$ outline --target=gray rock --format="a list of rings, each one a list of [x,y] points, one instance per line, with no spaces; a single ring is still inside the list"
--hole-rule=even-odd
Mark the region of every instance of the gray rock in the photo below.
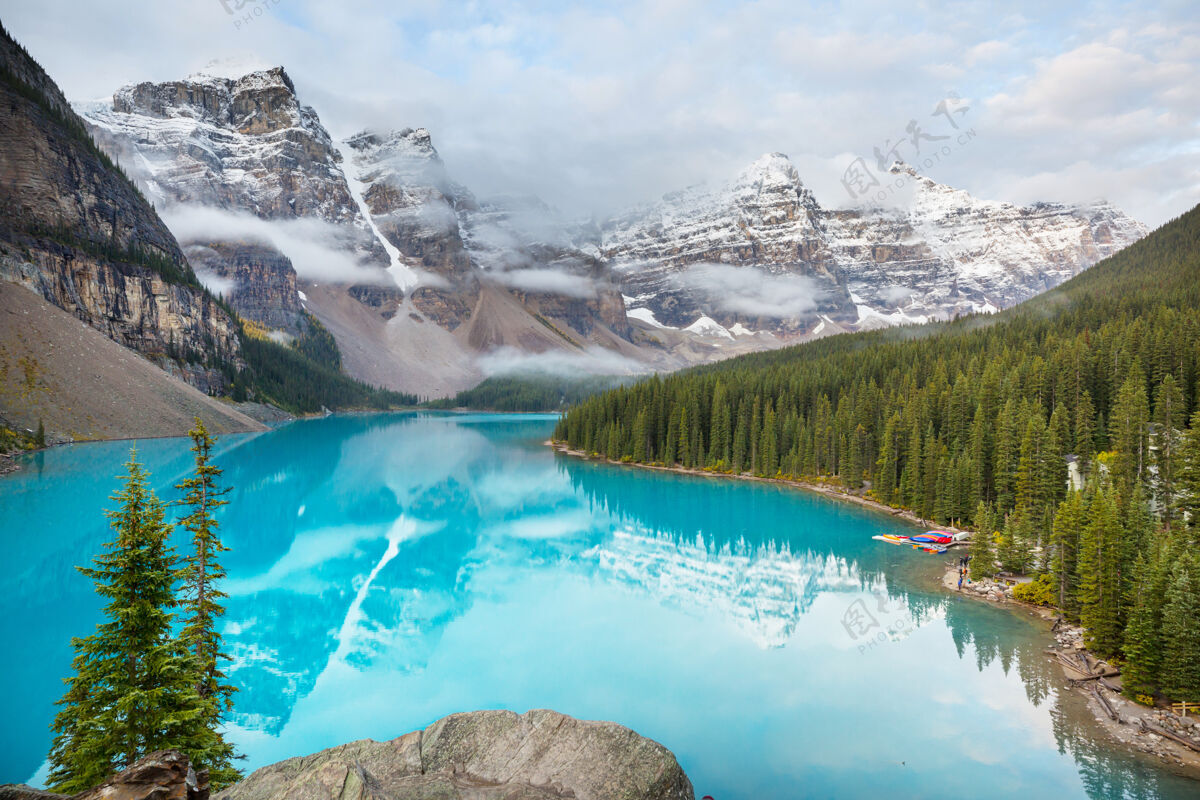
[[[669,750],[615,723],[582,721],[552,711],[538,710],[519,715],[508,711],[482,711],[448,716],[423,729],[387,742],[362,740],[263,768],[217,795],[218,800],[463,800],[558,800],[694,800],[693,787]]]
[[[0,800],[64,800],[67,796],[36,789],[25,784],[5,784],[0,786]]]
[[[164,750],[150,753],[99,786],[71,797],[35,789],[23,784],[9,784],[0,786],[0,800],[69,800],[121,800],[209,800],[208,770],[197,773],[191,769],[189,759],[177,750]]]

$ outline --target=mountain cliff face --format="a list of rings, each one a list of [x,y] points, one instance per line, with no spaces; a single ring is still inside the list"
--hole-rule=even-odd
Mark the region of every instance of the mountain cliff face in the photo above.
[[[1144,228],[1108,204],[1019,206],[985,201],[931,181],[899,162],[891,169],[905,202],[896,208],[830,209],[822,207],[784,154],[764,155],[723,188],[689,188],[597,224],[571,223],[535,198],[480,199],[452,179],[427,130],[368,131],[334,142],[311,107],[303,106],[282,67],[234,77],[195,75],[186,80],[121,88],[111,102],[85,110],[96,136],[175,217],[213,209],[266,224],[234,239],[212,231],[180,233],[206,280],[226,281],[234,308],[267,326],[292,333],[299,313],[309,310],[334,334],[350,375],[385,386],[435,397],[472,385],[504,364],[563,358],[595,372],[672,369],[833,333],[1003,308],[1050,288],[1145,234]],[[322,249],[324,261],[348,260],[343,270],[312,270],[310,254],[289,250],[298,231]]]
[[[111,105],[93,104],[83,109],[99,143],[125,163],[156,201],[194,204],[245,211],[266,219],[315,218],[344,227],[345,242],[382,262],[384,252],[367,232],[338,163],[341,157],[314,110],[298,102],[290,79],[281,67],[233,79],[201,74],[179,81],[123,87],[114,94]]]
[[[199,388],[212,392],[223,389],[224,377],[216,365],[240,362],[240,347],[232,319],[201,290],[177,242],[137,190],[90,139],[84,125],[46,74],[6,32],[0,32],[0,219],[0,278],[23,284],[111,338],[180,372]],[[181,367],[166,356],[174,356],[189,366]]]
[[[1145,235],[1145,228],[1105,202],[1078,207],[1047,203],[1028,207],[978,200],[966,192],[939,185],[898,161],[890,171],[910,194],[906,209],[823,210],[785,155],[776,153],[762,157],[728,185],[716,190],[696,188],[666,195],[660,203],[615,217],[603,226],[596,245],[619,273],[633,313],[671,327],[684,327],[706,316],[726,327],[790,335],[918,321],[1007,307],[1054,286]],[[793,300],[788,308],[771,301],[781,293]],[[754,278],[734,271],[748,269],[762,273]]]
[[[303,331],[304,310],[299,298],[295,272],[290,260],[273,248],[252,242],[218,242],[207,245],[193,244],[187,247],[188,260],[201,280],[219,289],[243,317],[271,329],[281,330],[295,336]]]
[[[386,134],[361,132],[342,143],[343,166],[360,199],[362,213],[389,251],[390,269],[399,288],[412,291],[412,299],[420,312],[452,332],[469,317],[478,297],[478,282],[460,232],[458,214],[477,205],[467,189],[452,183],[426,129],[407,129]]]

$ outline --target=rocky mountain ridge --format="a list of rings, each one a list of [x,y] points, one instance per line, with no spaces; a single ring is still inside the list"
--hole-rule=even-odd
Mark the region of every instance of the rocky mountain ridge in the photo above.
[[[968,193],[936,183],[902,162],[893,163],[889,173],[909,188],[908,204],[900,207],[827,210],[820,205],[785,155],[775,152],[762,157],[729,184],[714,190],[700,187],[669,194],[659,203],[615,217],[603,226],[596,245],[619,273],[631,312],[666,326],[683,327],[707,316],[726,328],[791,336],[946,318],[1008,307],[1060,283],[1146,234],[1145,228],[1105,202],[1080,207],[1041,203],[1032,207],[978,200]],[[781,307],[772,297],[791,297],[790,307]],[[747,280],[744,269],[760,272]]]
[[[707,353],[672,350],[654,335],[636,343],[614,276],[591,247],[581,248],[560,223],[540,220],[532,233],[527,223],[548,211],[517,200],[482,202],[450,178],[428,132],[423,129],[359,133],[335,144],[310,108],[300,105],[287,73],[278,68],[235,79],[196,75],[182,81],[123,87],[110,102],[83,108],[97,139],[123,160],[149,193],[168,204],[168,217],[181,220],[180,241],[202,259],[202,276],[225,288],[238,312],[271,325],[295,311],[278,296],[280,273],[269,270],[250,271],[222,256],[249,245],[279,252],[274,262],[292,261],[300,304],[335,335],[348,373],[369,382],[435,397],[478,383],[495,365],[545,355],[603,372],[674,368],[705,359]],[[191,220],[215,211],[225,215],[198,225]],[[275,314],[261,304],[272,296],[280,300]],[[313,266],[313,248],[325,262]],[[237,241],[223,239],[236,229]]]
[[[672,369],[848,330],[937,319],[1006,307],[1053,286],[1140,237],[1146,229],[1108,204],[1023,206],[983,201],[919,175],[901,162],[890,170],[909,196],[903,207],[832,209],[822,207],[785,154],[766,154],[724,187],[685,189],[597,224],[565,220],[535,198],[480,199],[452,179],[427,130],[363,131],[336,143],[281,67],[232,78],[195,75],[181,81],[123,87],[110,102],[83,109],[99,140],[126,163],[136,179],[180,215],[211,209],[272,225],[292,224],[287,236],[245,235],[242,242],[279,251],[274,261],[294,263],[296,299],[334,334],[350,375],[378,384],[433,397],[470,386],[491,373],[538,363],[595,372],[633,372]],[[282,331],[296,307],[283,272],[219,264],[209,257],[204,272],[232,280],[231,299],[238,310]],[[227,252],[214,233],[190,231],[180,237],[185,246]],[[320,255],[315,259],[294,243],[297,230]]]

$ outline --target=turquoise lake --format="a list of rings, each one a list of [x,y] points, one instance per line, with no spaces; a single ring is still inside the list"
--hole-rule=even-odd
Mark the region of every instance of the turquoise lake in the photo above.
[[[1195,798],[1200,786],[1105,740],[1081,720],[1088,712],[1041,651],[1049,642],[1045,624],[937,589],[944,558],[872,541],[874,534],[910,529],[886,515],[781,486],[608,466],[560,456],[543,445],[555,421],[546,416],[391,414],[295,422],[273,432],[222,438],[217,462],[235,489],[221,517],[229,576],[224,636],[238,693],[229,732],[250,769],[359,738],[391,739],[452,712],[486,708],[551,708],[581,718],[615,720],[671,748],[702,795],[724,800],[818,797],[916,797]],[[97,597],[73,566],[86,563],[109,537],[102,514],[131,445],[119,442],[70,446],[23,458],[21,471],[0,479],[0,530],[7,559],[0,581],[0,632],[8,653],[0,664],[0,783],[42,776],[53,714],[71,660],[70,636],[90,634],[99,618]],[[165,499],[191,465],[186,439],[139,441],[137,448]]]

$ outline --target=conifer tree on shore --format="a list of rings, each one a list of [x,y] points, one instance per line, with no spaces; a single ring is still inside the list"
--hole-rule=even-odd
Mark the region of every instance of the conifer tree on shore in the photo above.
[[[1128,696],[1152,695],[1159,684],[1162,659],[1162,620],[1166,589],[1169,576],[1167,568],[1169,548],[1164,546],[1148,557],[1143,553],[1138,556],[1134,569],[1133,586],[1130,599],[1131,613],[1125,636],[1124,648],[1126,663],[1122,674],[1124,691]]]
[[[120,508],[106,513],[115,535],[91,566],[77,569],[93,580],[97,593],[109,601],[104,610],[105,619],[92,635],[74,639],[74,671],[51,729],[56,733],[50,754],[49,785],[56,791],[74,793],[91,788],[152,750],[185,745],[192,741],[188,730],[200,716],[192,659],[171,630],[176,572],[168,540],[172,527],[165,519],[164,506],[149,487],[149,477],[131,450],[124,487],[112,497]]]
[[[210,463],[213,440],[198,418],[191,433],[196,471],[178,485],[187,509],[179,524],[191,534],[191,553],[180,561],[168,542],[174,526],[166,520],[165,506],[149,487],[149,476],[132,451],[122,489],[112,496],[120,508],[107,514],[115,534],[91,567],[78,569],[93,580],[97,593],[106,598],[105,619],[91,636],[74,639],[74,672],[51,729],[56,733],[51,750],[49,784],[56,791],[76,793],[93,787],[152,751],[171,748],[184,752],[196,769],[208,769],[212,788],[219,789],[241,778],[231,762],[237,755],[220,730],[234,691],[220,669],[221,644],[216,622],[223,613],[218,582],[225,574],[218,557],[228,549],[220,543],[214,511],[224,504],[227,491],[216,483],[222,471]],[[182,628],[175,634],[176,609],[181,609]]]
[[[1162,628],[1163,650],[1161,670],[1161,684],[1166,693],[1174,699],[1191,702],[1200,702],[1200,568],[1191,552],[1185,552],[1175,565],[1162,612]]]
[[[187,510],[178,523],[191,535],[191,550],[184,560],[181,572],[180,603],[184,625],[180,635],[183,646],[191,649],[196,673],[195,688],[201,702],[201,711],[195,722],[195,733],[202,745],[192,756],[199,766],[209,768],[211,784],[217,789],[236,781],[241,776],[231,763],[236,754],[220,732],[225,715],[232,707],[234,688],[226,682],[219,662],[229,659],[221,650],[221,638],[217,625],[225,610],[221,602],[227,596],[218,586],[226,573],[220,562],[220,554],[229,550],[220,541],[214,511],[228,503],[224,498],[230,490],[217,485],[223,471],[211,463],[214,440],[198,416],[189,435],[192,440],[195,463],[194,472],[175,487],[185,494],[180,502]]]

